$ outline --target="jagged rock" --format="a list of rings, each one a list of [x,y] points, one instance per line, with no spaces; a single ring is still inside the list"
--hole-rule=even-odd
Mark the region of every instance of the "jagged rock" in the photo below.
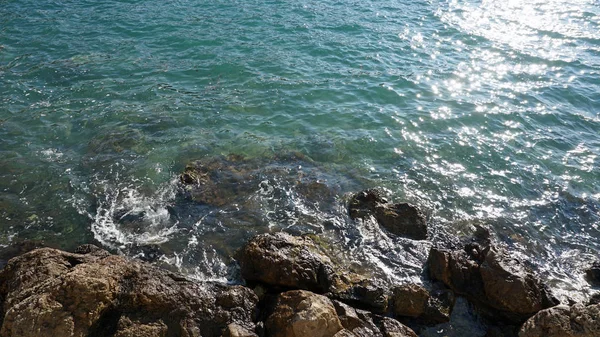
[[[600,305],[591,305],[585,306],[581,304],[576,304],[570,307],[562,305],[540,311],[524,323],[519,332],[519,337],[595,337],[600,336]]]
[[[426,324],[430,323],[435,324],[449,321],[455,300],[453,292],[445,287],[435,284],[430,292],[422,286],[415,284],[404,284],[406,285],[397,286],[392,289],[392,311],[396,316],[400,316],[416,318],[420,321]]]
[[[308,236],[299,237],[280,232],[273,234],[262,234],[250,239],[247,244],[237,252],[236,257],[240,265],[242,277],[248,282],[259,282],[278,287],[308,290],[319,293],[326,293],[331,297],[348,303],[382,313],[387,310],[388,296],[386,287],[376,281],[349,271],[333,261],[315,241]]]
[[[274,311],[268,318],[266,322],[266,332],[268,337],[329,337],[333,336],[343,328],[332,303],[327,297],[302,290],[295,290],[282,293],[278,297],[276,306]]]
[[[346,332],[349,336],[364,337],[381,337],[382,335],[379,329],[373,321],[370,312],[356,309],[338,301],[333,301],[333,303],[340,321]]]
[[[332,286],[327,294],[330,297],[337,299],[355,306],[367,309],[376,313],[385,313],[388,309],[389,295],[389,291],[385,285],[375,279],[367,279],[351,273],[338,273],[334,279],[337,282],[332,282]]]
[[[492,314],[512,322],[520,324],[540,310],[556,305],[558,301],[553,297],[545,285],[537,278],[519,261],[509,256],[506,251],[492,243],[489,233],[479,228],[474,237],[458,249],[433,247],[430,251],[428,262],[429,273],[432,279],[441,281],[459,295],[463,295],[481,308],[492,309]]]
[[[378,324],[382,333],[383,337],[418,337],[411,329],[397,321],[393,319],[386,317],[380,317],[377,324]]]
[[[0,315],[0,335],[25,337],[32,336],[92,336],[96,335],[111,336],[220,336],[228,324],[235,323],[250,331],[254,329],[253,320],[258,299],[252,291],[244,287],[192,282],[179,275],[136,261],[129,261],[123,257],[111,255],[102,250],[87,246],[76,250],[87,254],[70,253],[48,248],[38,249],[12,259],[0,273],[0,299],[2,303]]]
[[[352,219],[363,218],[370,216],[374,217],[378,224],[393,234],[417,240],[423,240],[427,238],[427,226],[425,216],[416,206],[406,203],[389,204],[380,191],[373,189],[363,191],[359,192],[352,197],[349,203],[349,214]]]

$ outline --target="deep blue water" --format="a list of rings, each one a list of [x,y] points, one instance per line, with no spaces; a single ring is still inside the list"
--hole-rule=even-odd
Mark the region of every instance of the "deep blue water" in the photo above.
[[[394,280],[417,276],[427,246],[406,253],[406,245],[373,227],[357,228],[344,215],[344,202],[351,191],[378,186],[386,189],[393,200],[408,200],[426,210],[434,237],[464,233],[471,223],[487,223],[517,256],[527,259],[561,295],[582,298],[591,292],[580,267],[598,256],[600,233],[600,5],[596,0],[450,1],[96,1],[0,0],[0,244],[6,245],[30,238],[66,248],[94,240],[127,255],[140,254],[136,247],[151,243],[162,246],[162,262],[198,278],[223,279],[231,276],[229,254],[252,234],[268,231],[312,232],[339,238],[355,261],[373,266]],[[174,218],[168,207],[176,203],[176,177],[190,160],[235,154],[321,179],[336,193],[339,207],[325,207],[298,196],[293,186],[267,176],[243,205],[188,209],[184,218]],[[277,161],[281,153],[296,153],[298,160]],[[122,215],[138,215],[137,224],[131,228]]]

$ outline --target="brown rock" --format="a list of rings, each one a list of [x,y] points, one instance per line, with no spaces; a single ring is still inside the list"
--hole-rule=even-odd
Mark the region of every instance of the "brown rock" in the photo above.
[[[251,331],[249,331],[245,328],[237,324],[233,323],[232,323],[228,325],[223,334],[222,337],[258,337],[258,335]]]
[[[302,290],[295,290],[282,293],[278,296],[276,307],[274,311],[268,318],[266,322],[266,328],[267,336],[272,337],[330,337],[335,335],[343,328],[332,303],[327,297]]]
[[[373,321],[370,313],[366,311],[358,310],[343,303],[338,301],[333,301],[335,309],[342,325],[350,335],[358,337],[381,337],[382,335],[379,329]]]
[[[417,318],[419,322],[427,324],[435,324],[448,322],[454,305],[455,299],[453,292],[438,284],[434,284],[433,288],[430,292],[422,286],[414,284],[406,284],[392,288],[392,300],[393,304],[392,311],[397,316]]]
[[[314,242],[307,237],[297,237],[284,233],[258,235],[252,239],[235,255],[241,267],[242,276],[248,281],[257,281],[272,285],[322,292],[328,291],[331,285],[334,269],[332,261],[318,249]]]
[[[595,337],[600,336],[600,305],[591,305],[585,306],[581,304],[576,304],[570,307],[562,305],[540,311],[524,323],[519,332],[519,337]]]
[[[10,260],[4,270],[0,272],[1,325],[0,335],[5,337],[14,336],[24,337],[33,336],[123,336],[219,336],[230,323],[235,323],[251,331],[254,327],[253,320],[258,300],[251,290],[238,286],[232,287],[209,283],[198,283],[187,280],[181,276],[140,262],[131,261],[119,256],[107,255],[104,251],[88,247],[77,250],[87,254],[74,254],[47,248],[35,250]]]
[[[396,316],[418,317],[424,314],[430,296],[428,291],[422,286],[414,284],[406,284],[404,285],[398,286],[392,289],[393,295],[393,311]]]
[[[395,320],[387,317],[382,317],[379,323],[380,329],[384,337],[417,337],[416,333],[406,326]]]

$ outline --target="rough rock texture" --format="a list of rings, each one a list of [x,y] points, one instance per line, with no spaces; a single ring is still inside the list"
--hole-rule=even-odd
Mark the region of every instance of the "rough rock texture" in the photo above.
[[[387,289],[376,281],[351,272],[335,263],[314,240],[307,236],[299,237],[280,232],[275,234],[264,234],[253,237],[244,247],[237,252],[236,257],[240,265],[242,277],[247,281],[264,283],[273,286],[286,288],[308,290],[319,293],[326,293],[331,297],[378,312],[386,312],[388,302]]]
[[[334,272],[332,260],[321,252],[311,239],[307,237],[297,237],[284,233],[258,235],[251,239],[236,255],[241,268],[242,276],[248,281],[259,281],[270,285],[309,290],[319,292],[326,292],[330,288]]]
[[[427,238],[427,226],[425,217],[421,211],[413,205],[406,203],[402,203],[390,204],[382,195],[382,193],[375,189],[371,189],[359,192],[352,197],[349,203],[349,214],[352,219],[363,218],[370,216],[374,217],[378,224],[393,234],[417,240],[423,240]]]
[[[10,260],[0,274],[1,325],[0,336],[44,336],[220,336],[229,324],[235,323],[249,331],[254,329],[253,320],[258,299],[252,291],[243,287],[191,282],[176,274],[139,262],[131,261],[119,256],[110,255],[105,251],[91,245],[76,250],[85,254],[71,253],[45,248],[35,250]]]
[[[367,311],[356,309],[338,301],[333,301],[324,296],[301,290],[295,290],[282,293],[278,296],[276,305],[266,322],[266,337],[297,337],[301,336],[322,337],[416,337],[415,333],[409,328],[393,319],[372,314]]]
[[[298,290],[285,292],[279,295],[275,310],[269,317],[266,322],[266,328],[267,336],[272,337],[302,337],[306,336],[315,337],[328,337],[333,336],[343,328],[332,303],[327,297],[306,291]]]
[[[430,292],[422,286],[415,284],[404,284],[406,285],[397,286],[392,289],[392,311],[396,316],[418,318],[419,322],[435,324],[449,321],[455,301],[455,297],[453,292],[442,285],[436,284]]]
[[[491,243],[489,232],[480,228],[473,238],[465,243],[462,248],[452,249],[433,247],[430,252],[428,263],[430,275],[432,279],[441,281],[459,295],[463,295],[472,302],[483,308],[492,309],[493,314],[510,322],[521,323],[540,310],[557,305],[558,301],[553,297],[545,285],[537,278],[519,261],[510,257],[507,252]]]
[[[600,305],[591,305],[585,306],[581,304],[576,304],[570,307],[562,305],[540,311],[523,324],[519,333],[519,337],[595,337],[600,336]]]

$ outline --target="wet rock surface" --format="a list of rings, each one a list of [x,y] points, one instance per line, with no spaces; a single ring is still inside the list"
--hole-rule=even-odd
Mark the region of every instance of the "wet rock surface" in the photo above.
[[[427,226],[424,214],[415,206],[407,203],[401,203],[391,204],[383,197],[383,193],[376,189],[369,189],[355,194],[351,199],[349,203],[349,214],[352,219],[363,219],[370,216],[374,217],[377,223],[391,233],[396,235],[405,237],[416,240],[425,240],[427,237]]]
[[[589,337],[600,336],[600,305],[597,304],[591,305],[576,304],[572,306],[559,305],[539,312],[524,323],[519,332],[519,337]]]
[[[436,247],[431,248],[428,264],[429,272],[432,279],[441,281],[458,295],[462,295],[481,308],[489,315],[515,323],[521,323],[542,309],[548,308],[558,304],[546,286],[520,261],[511,257],[503,248],[493,243],[489,232],[483,228],[479,228],[473,237],[464,241],[461,247],[442,248]]]
[[[585,272],[586,278],[591,285],[598,287],[600,287],[600,261],[595,261],[590,267],[585,270]]]
[[[12,259],[0,274],[0,297],[2,301],[2,316],[0,335],[6,336],[220,336],[228,325],[234,323],[250,331],[254,329],[254,317],[258,299],[252,291],[244,287],[192,282],[179,275],[140,262],[130,261],[122,257],[109,254],[103,250],[87,246],[77,250],[85,254],[70,253],[48,248],[38,249]]]

